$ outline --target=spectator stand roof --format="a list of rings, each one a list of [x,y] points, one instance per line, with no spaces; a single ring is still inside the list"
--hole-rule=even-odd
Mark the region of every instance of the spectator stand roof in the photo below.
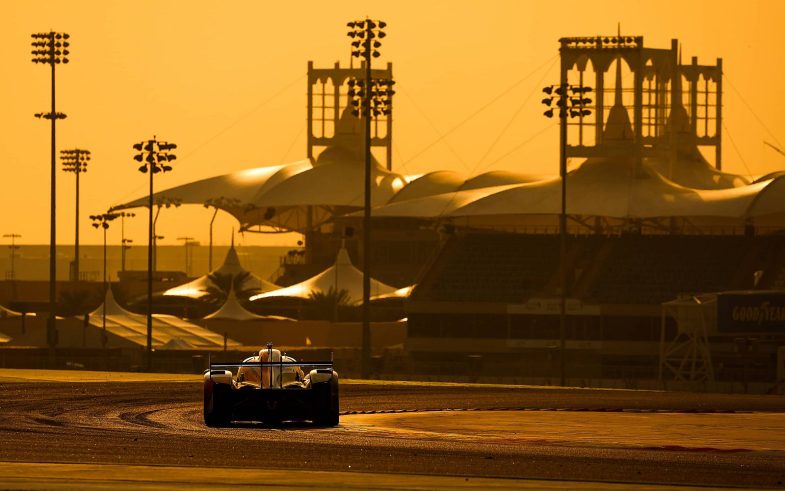
[[[153,314],[152,346],[157,349],[164,349],[168,342],[168,348],[186,343],[190,349],[219,348],[224,348],[224,337],[195,324],[170,315]],[[106,329],[107,333],[121,338],[141,347],[145,347],[147,342],[147,320],[145,315],[132,313],[122,308],[116,301],[109,287],[103,304],[89,314],[88,322],[92,326],[100,329],[103,325],[103,314],[106,313]],[[240,346],[237,342],[227,338],[227,346]]]

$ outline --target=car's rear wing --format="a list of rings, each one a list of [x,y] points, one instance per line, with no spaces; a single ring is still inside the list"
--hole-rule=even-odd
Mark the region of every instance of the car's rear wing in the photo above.
[[[282,375],[283,368],[291,366],[315,368],[318,370],[327,370],[332,371],[334,367],[333,356],[331,352],[331,361],[306,361],[286,362],[282,361],[286,353],[282,353],[279,361],[275,362],[262,362],[260,357],[260,362],[250,362],[228,363],[223,362],[213,363],[211,358],[211,354],[208,352],[208,373],[210,378],[212,378],[213,370],[221,370],[244,367],[259,367],[261,376],[263,366],[264,367],[279,368]],[[268,359],[272,358],[272,343],[267,343],[267,347],[269,354]],[[270,387],[273,387],[273,370],[270,370]],[[279,382],[282,389],[283,381],[283,377],[281,375]]]

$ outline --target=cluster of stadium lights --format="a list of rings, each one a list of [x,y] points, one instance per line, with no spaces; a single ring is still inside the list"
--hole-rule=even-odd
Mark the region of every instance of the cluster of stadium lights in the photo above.
[[[61,112],[57,112],[53,113],[49,112],[50,113],[36,113],[33,115],[37,118],[50,120],[55,119],[64,119],[67,117],[66,114]]]
[[[66,64],[70,61],[66,57],[70,52],[66,49],[71,44],[66,40],[70,38],[70,34],[64,33],[50,32],[48,33],[35,33],[30,36],[35,40],[32,43],[33,49],[31,53],[33,57],[31,61],[34,63],[48,64],[53,66],[61,63]],[[35,117],[41,119],[66,119],[66,114],[61,112],[47,113],[36,113]]]
[[[543,91],[548,97],[543,98],[542,103],[549,108],[543,113],[546,117],[550,118],[554,116],[555,108],[559,109],[558,117],[562,118],[571,117],[571,118],[588,116],[592,112],[586,107],[593,101],[585,95],[593,90],[591,87],[579,86],[574,86],[567,84],[553,85],[543,88]]]
[[[35,48],[32,52],[33,57],[32,62],[37,63],[41,63],[53,65],[62,63],[66,64],[70,61],[67,57],[69,54],[68,48],[70,35],[66,33],[49,32],[47,33],[35,33],[30,36],[34,39],[31,45]]]
[[[105,230],[109,228],[109,222],[119,217],[120,215],[116,213],[104,213],[97,215],[90,215],[89,219],[93,221],[92,226],[95,228],[101,228]]]
[[[366,98],[365,80],[359,79],[351,79],[347,82],[349,87],[348,92],[349,97],[353,106],[351,112],[355,117],[359,117],[362,113],[362,117],[377,117],[381,115],[389,116],[392,111],[392,97],[395,93],[392,87],[395,83],[395,80],[381,79],[370,79],[370,92],[368,95],[368,104],[365,104]]]
[[[387,35],[381,30],[386,27],[386,23],[382,21],[375,21],[368,19],[348,22],[347,25],[351,30],[346,34],[354,40],[351,44],[353,48],[352,53],[352,57],[364,58],[368,58],[372,57],[376,58],[380,56],[378,49],[382,46],[380,40]]]
[[[66,64],[70,61],[67,57],[70,53],[67,49],[71,44],[67,41],[71,35],[64,33],[52,32],[45,33],[35,33],[31,35],[34,41],[32,43],[33,49],[31,53],[33,55],[32,62],[38,64],[49,64],[54,68],[55,65],[61,63]],[[65,113],[59,112],[52,112],[44,113],[35,113],[35,118],[52,120],[63,119],[67,117]]]
[[[89,150],[77,149],[70,149],[68,150],[61,150],[60,154],[64,172],[82,173],[86,172],[88,163],[91,159],[91,154]]]
[[[141,152],[133,157],[137,162],[145,162],[137,169],[143,173],[147,173],[149,169],[154,174],[160,172],[167,172],[173,169],[168,163],[177,158],[174,154],[168,153],[172,150],[176,149],[176,144],[151,139],[151,140],[141,142],[133,145],[133,149]]]
[[[348,94],[353,107],[351,111],[356,118],[362,116],[368,118],[391,114],[392,97],[394,93],[392,86],[396,83],[392,80],[374,79],[367,75],[365,79],[351,79],[347,82],[349,87]],[[371,60],[380,56],[381,39],[387,36],[383,30],[387,24],[383,21],[365,20],[348,22],[347,26],[352,29],[347,34],[352,40],[352,57],[364,59],[366,63],[366,71],[369,72]]]

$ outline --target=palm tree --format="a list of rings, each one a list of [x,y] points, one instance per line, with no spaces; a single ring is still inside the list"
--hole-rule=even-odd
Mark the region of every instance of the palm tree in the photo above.
[[[306,306],[315,319],[329,319],[333,321],[338,321],[338,308],[350,305],[351,299],[347,290],[343,289],[339,290],[331,286],[327,292],[321,291],[312,291],[309,296]]]
[[[230,274],[224,275],[212,272],[207,276],[210,281],[210,285],[207,289],[207,295],[203,299],[208,302],[218,304],[222,303],[226,300],[230,288],[232,275]]]
[[[81,290],[64,290],[59,293],[59,301],[57,306],[58,314],[64,317],[82,315],[91,311],[101,304],[102,299],[97,291]]]
[[[261,288],[254,286],[245,286],[248,281],[252,276],[251,273],[245,271],[238,274],[233,278],[233,285],[234,291],[238,298],[246,299],[253,295],[261,292]]]
[[[238,299],[246,299],[255,294],[262,292],[257,286],[245,287],[245,285],[251,277],[251,273],[247,272],[243,272],[236,275],[228,274],[221,274],[214,272],[207,275],[213,286],[207,288],[207,296],[204,298],[209,302],[218,304],[223,302],[227,299],[229,292],[233,289]]]

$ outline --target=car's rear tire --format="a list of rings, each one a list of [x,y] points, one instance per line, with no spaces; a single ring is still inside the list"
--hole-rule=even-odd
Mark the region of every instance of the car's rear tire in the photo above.
[[[337,426],[339,423],[339,385],[337,373],[333,373],[331,380],[314,384],[313,389],[318,391],[316,395],[317,401],[317,413],[314,418],[314,423],[320,426]]]
[[[204,406],[203,411],[204,421],[207,426],[215,427],[228,425],[231,419],[231,412],[229,402],[229,394],[230,388],[224,384],[217,384],[209,379],[204,381]]]

